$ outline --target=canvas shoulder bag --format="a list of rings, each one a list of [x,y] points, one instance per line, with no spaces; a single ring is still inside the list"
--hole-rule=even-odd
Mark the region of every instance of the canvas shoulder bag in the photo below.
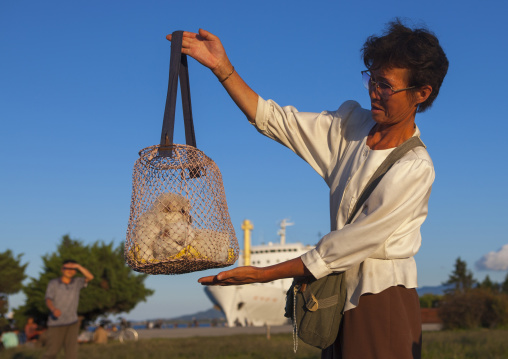
[[[295,278],[286,295],[285,317],[290,318],[293,324],[294,349],[296,353],[298,341],[297,337],[306,343],[317,348],[324,349],[333,344],[338,334],[347,295],[346,291],[345,272],[331,274],[317,280],[312,277]],[[346,225],[351,223],[361,207],[390,168],[409,151],[418,146],[425,146],[419,137],[412,137],[391,152],[375,172],[363,190],[353,210],[347,220]]]

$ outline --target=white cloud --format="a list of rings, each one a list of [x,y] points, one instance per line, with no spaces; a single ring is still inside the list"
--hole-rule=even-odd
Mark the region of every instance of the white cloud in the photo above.
[[[508,270],[508,244],[505,244],[499,251],[495,252],[490,252],[485,255],[479,260],[476,263],[476,268],[480,270],[494,270],[501,271]]]

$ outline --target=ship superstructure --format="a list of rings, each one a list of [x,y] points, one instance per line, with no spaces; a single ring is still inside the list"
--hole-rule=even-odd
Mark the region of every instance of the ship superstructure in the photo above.
[[[292,279],[282,279],[267,283],[261,283],[238,286],[210,286],[205,288],[205,292],[212,302],[223,311],[229,326],[247,326],[280,325],[285,324],[288,320],[284,317],[285,295],[292,282]],[[297,243],[286,243],[286,227],[294,224],[285,220],[281,221],[279,230],[280,242],[251,246],[250,235],[253,225],[248,219],[241,224],[244,232],[244,248],[238,262],[239,266],[250,265],[261,267],[265,267],[298,257],[314,247]]]

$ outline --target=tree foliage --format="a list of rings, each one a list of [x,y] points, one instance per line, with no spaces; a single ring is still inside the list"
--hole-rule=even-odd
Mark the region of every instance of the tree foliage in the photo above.
[[[73,259],[89,270],[95,277],[81,292],[78,310],[78,314],[84,317],[84,322],[93,321],[99,316],[129,312],[139,303],[155,292],[151,289],[145,288],[144,283],[147,275],[134,273],[124,262],[123,245],[121,244],[115,248],[112,243],[107,244],[98,241],[90,245],[85,245],[80,241],[71,239],[68,235],[64,235],[58,247],[56,252],[42,256],[43,264],[43,271],[38,279],[33,278],[23,289],[27,299],[25,304],[17,310],[17,318],[30,316],[41,322],[45,321],[49,312],[45,304],[45,294],[47,286],[50,280],[61,276],[61,267],[64,260]]]
[[[503,283],[501,283],[500,288],[502,293],[508,294],[508,272]]]
[[[485,328],[494,328],[508,324],[508,295],[501,293],[496,293],[490,289],[476,288],[468,291],[449,293],[444,298],[439,307],[439,315],[443,322],[445,329],[469,329],[482,327]]]
[[[450,291],[457,292],[464,292],[469,290],[473,288],[476,281],[473,277],[472,272],[467,269],[467,264],[464,260],[463,262],[460,257],[458,257],[455,264],[454,271],[450,275],[448,281],[442,284],[449,285],[453,285],[453,289]]]
[[[18,293],[22,288],[22,281],[26,278],[25,271],[28,263],[21,265],[21,260],[22,254],[20,254],[15,258],[10,250],[6,250],[5,252],[0,252],[0,273],[2,274],[0,277],[0,293],[8,295]]]
[[[439,304],[443,297],[442,295],[436,295],[431,293],[427,293],[419,297],[420,305],[421,308],[434,308],[438,307]]]
[[[494,283],[487,274],[484,280],[475,287],[476,280],[473,277],[471,272],[467,268],[466,262],[462,261],[459,257],[456,261],[454,270],[445,284],[453,285],[452,289],[447,291],[445,295],[439,304],[439,315],[443,322],[444,328],[450,329],[493,328],[508,324],[508,293],[502,291],[505,284]]]
[[[477,287],[480,288],[487,290],[490,290],[494,292],[499,292],[500,290],[500,286],[498,283],[492,282],[489,275],[486,275],[485,279],[480,283],[479,283]]]
[[[21,264],[21,260],[22,254],[20,254],[15,257],[9,249],[4,252],[0,252],[0,325],[4,325],[6,323],[5,316],[8,310],[8,295],[14,294],[18,292],[22,289],[22,281],[26,278],[25,271],[28,264],[29,263]]]

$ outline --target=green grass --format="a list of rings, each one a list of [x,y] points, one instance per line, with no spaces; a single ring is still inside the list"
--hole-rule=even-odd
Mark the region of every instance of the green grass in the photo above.
[[[508,358],[508,329],[489,330],[485,329],[477,329],[479,330],[453,331],[424,332],[423,337],[423,358],[430,359],[467,359],[471,358],[492,359],[504,359]]]
[[[293,354],[293,343],[291,334],[272,335],[270,341],[263,335],[241,335],[222,337],[204,337],[169,339],[153,339],[141,340],[135,343],[121,344],[117,342],[112,342],[106,345],[84,344],[79,347],[79,358],[106,359],[134,359],[155,358],[196,359],[206,358],[229,359],[264,359],[268,358],[315,359],[320,359],[320,350],[311,347],[299,341],[298,353]],[[424,332],[423,358],[433,359],[464,358],[478,358],[485,359],[508,358],[508,329],[502,330],[483,330]],[[0,358],[25,359],[41,359],[45,350],[26,347],[1,351]],[[58,359],[65,358],[61,352]]]

